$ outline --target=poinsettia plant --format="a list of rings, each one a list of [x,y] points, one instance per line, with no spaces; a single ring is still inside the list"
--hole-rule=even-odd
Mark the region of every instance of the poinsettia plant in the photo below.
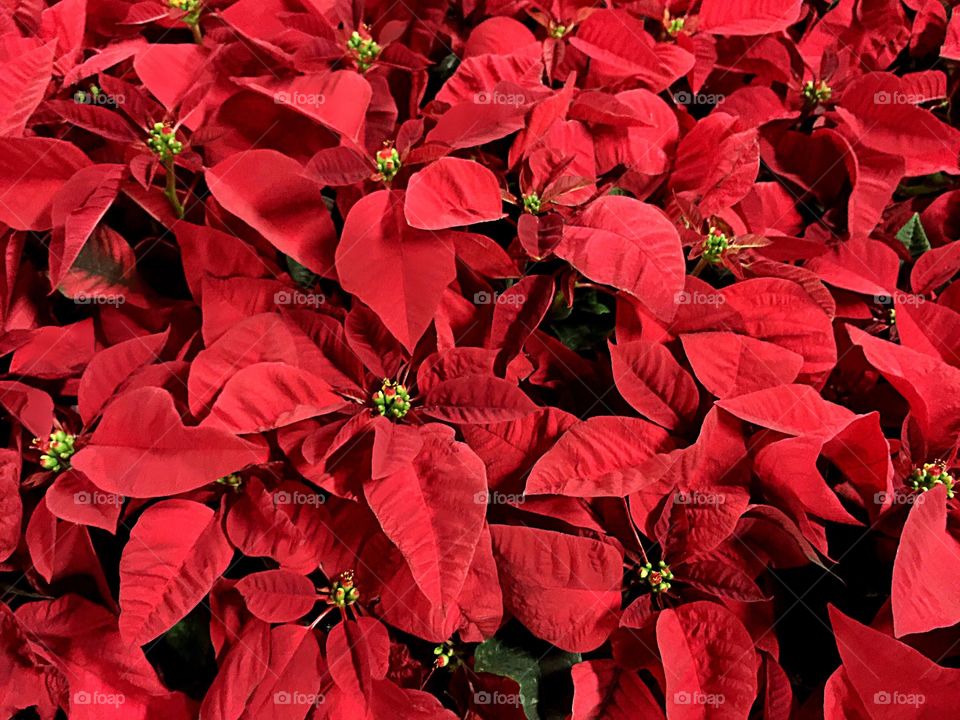
[[[54,0],[6,3],[0,26],[0,406],[4,429],[0,460],[0,715],[13,718],[269,720],[558,720],[935,719],[953,717],[960,700],[960,132],[957,113],[960,12],[936,0],[706,0],[650,1]]]

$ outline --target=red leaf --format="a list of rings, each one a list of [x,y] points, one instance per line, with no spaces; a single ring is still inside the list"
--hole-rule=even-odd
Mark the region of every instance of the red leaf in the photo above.
[[[830,606],[829,613],[846,676],[872,720],[901,720],[905,717],[944,718],[954,715],[960,700],[960,670],[940,666],[916,650],[879,631],[856,622]],[[875,662],[876,658],[884,658],[882,663]]]
[[[682,335],[681,340],[685,353],[697,378],[708,391],[720,399],[737,396],[763,389],[792,383],[796,378],[803,364],[803,356],[773,343],[738,334],[725,332],[708,332]]]
[[[610,346],[612,368],[616,385],[623,397],[642,415],[664,427],[672,430],[691,420],[696,411],[699,399],[695,384],[689,374],[681,368],[670,352],[663,345],[642,341],[634,341]]]
[[[167,500],[150,507],[142,515],[133,529],[120,561],[120,632],[126,642],[142,646],[169,629],[200,602],[229,564],[233,551],[220,529],[219,519],[212,510],[198,503],[182,500]]]
[[[49,395],[40,390],[15,381],[0,381],[0,404],[28,430],[34,437],[45,440],[49,434],[53,420],[53,402]]]
[[[364,495],[386,534],[400,550],[421,590],[434,606],[446,612],[453,607],[460,594],[483,528],[486,511],[486,479],[483,464],[464,444],[453,442],[449,429],[423,430],[423,449],[413,462],[385,478],[372,480],[363,486]],[[456,484],[449,480],[453,477],[457,478]]]
[[[665,716],[650,691],[636,673],[619,667],[611,660],[588,660],[575,664],[571,670],[574,691],[572,720],[633,720],[640,716],[654,720]]]
[[[404,214],[411,227],[427,230],[436,230],[495,220],[503,217],[500,186],[496,177],[489,169],[473,161],[450,157],[444,157],[429,165],[424,169],[412,175],[408,183],[404,206]]]
[[[320,187],[302,175],[303,169],[298,162],[273,150],[254,149],[227,158],[206,171],[206,177],[212,194],[225,209],[251,226],[282,252],[321,276],[330,276],[333,266],[335,235],[333,223],[320,194]]]
[[[281,569],[277,569],[251,574],[237,582],[236,589],[244,598],[247,607],[254,616],[266,622],[278,623],[295,621],[308,613],[317,602],[317,592],[312,582],[307,578],[297,573]]]
[[[0,222],[19,230],[47,230],[52,226],[50,211],[55,194],[76,171],[91,164],[86,155],[73,144],[60,140],[40,137],[18,138],[0,138],[0,187],[4,188],[0,193]]]
[[[905,523],[893,569],[892,588],[892,604],[894,629],[897,637],[951,626],[960,621],[960,543],[947,528],[947,501],[945,488],[934,488],[932,491],[914,496],[915,500]]]
[[[639,419],[611,416],[598,416],[573,426],[559,440],[534,466],[527,481],[526,494],[556,494],[577,497],[622,497],[634,491],[634,485],[642,481],[642,463],[658,452],[665,452],[672,448],[668,433],[655,425]]]
[[[470,375],[441,382],[430,389],[424,400],[423,413],[453,423],[495,423],[519,419],[537,410],[537,405],[514,384],[506,380],[484,375]]]
[[[618,625],[623,556],[614,546],[588,538],[572,536],[550,531],[511,526],[491,526],[493,545],[498,564],[506,609],[537,636],[569,652],[585,652],[598,648]]]
[[[347,216],[336,254],[336,267],[342,286],[374,310],[393,335],[411,352],[432,321],[444,290],[455,277],[455,259],[452,243],[444,236],[415,229],[408,225],[403,214],[404,193],[384,190],[365,196],[353,206]]]
[[[679,237],[675,228],[659,209],[625,196],[604,196],[594,202],[580,215],[564,227],[563,240],[555,249],[556,254],[570,262],[575,268],[594,281],[610,285],[639,299],[660,319],[671,320],[676,312],[676,299],[684,287],[685,265]]]
[[[103,490],[133,497],[158,497],[176,494],[198,488],[249,464],[264,461],[263,453],[231,434],[218,428],[184,426],[169,394],[158,388],[147,387],[128,392],[107,407],[88,444],[71,459],[72,465]]]
[[[702,720],[706,718],[730,718],[747,716],[757,694],[757,656],[753,641],[741,623],[729,610],[717,604],[700,601],[661,611],[657,619],[656,634],[666,679],[665,691],[668,717],[680,720]]]
[[[708,0],[704,0],[700,8],[699,27],[702,31],[720,35],[746,35],[750,36],[777,33],[787,28],[799,19],[802,7],[802,0]]]
[[[245,434],[265,431],[288,425],[342,408],[346,402],[332,391],[325,382],[298,368],[282,363],[251,364],[232,375],[215,401],[209,415],[203,422],[203,427],[221,427],[235,434]]]

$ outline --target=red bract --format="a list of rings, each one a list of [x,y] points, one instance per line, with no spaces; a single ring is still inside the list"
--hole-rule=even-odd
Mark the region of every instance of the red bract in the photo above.
[[[255,720],[548,720],[738,720],[947,718],[956,715],[960,632],[960,131],[956,117],[960,14],[943,2],[756,0],[589,2],[154,0],[132,1],[14,3],[0,26],[0,405],[4,430],[0,461],[0,715],[6,717]]]

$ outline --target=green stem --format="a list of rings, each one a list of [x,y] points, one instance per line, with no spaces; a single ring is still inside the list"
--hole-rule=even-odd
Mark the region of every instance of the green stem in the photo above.
[[[691,273],[691,277],[698,277],[703,270],[708,264],[707,260],[701,256],[697,264]]]
[[[164,193],[168,199],[179,218],[183,218],[185,213],[184,208],[178,197],[176,189],[176,183],[175,166],[173,160],[169,160],[164,165],[166,172],[166,185]]]
[[[193,22],[187,22],[190,28],[193,35],[194,40],[197,45],[203,45],[203,39],[198,20]]]

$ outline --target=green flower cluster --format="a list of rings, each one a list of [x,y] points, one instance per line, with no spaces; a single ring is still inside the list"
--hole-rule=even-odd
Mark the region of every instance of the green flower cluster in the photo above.
[[[354,31],[347,42],[347,48],[352,54],[356,63],[357,67],[360,72],[364,72],[371,67],[378,57],[382,50],[378,43],[369,38],[364,38],[358,31]]]
[[[702,254],[703,258],[709,263],[714,264],[719,264],[722,260],[723,253],[728,249],[730,243],[726,235],[714,227],[710,227],[707,237],[703,240]]]
[[[354,584],[354,576],[351,571],[347,571],[340,574],[339,578],[333,582],[330,588],[329,603],[337,607],[343,608],[352,605],[358,601],[360,597],[360,593]]]
[[[176,140],[175,133],[172,128],[161,122],[156,122],[149,131],[149,136],[146,142],[147,146],[159,157],[162,162],[167,163],[171,162],[173,157],[181,153],[183,148],[182,143]]]
[[[947,498],[953,498],[955,493],[954,488],[955,480],[952,475],[948,473],[944,464],[936,462],[934,463],[925,463],[922,467],[914,469],[908,482],[912,489],[923,492],[926,492],[938,485],[944,485],[947,490]]]
[[[433,652],[435,656],[434,667],[438,668],[443,668],[449,666],[454,657],[454,651],[452,646],[448,642],[434,647]]]
[[[401,164],[399,153],[394,147],[387,147],[377,152],[375,160],[379,174],[380,179],[388,183],[394,178],[399,171]]]
[[[647,563],[640,569],[640,577],[647,581],[654,593],[659,593],[667,591],[672,587],[670,582],[674,577],[669,567],[662,559],[658,564],[656,570],[651,563]]]
[[[541,212],[542,202],[537,193],[533,192],[528,195],[523,196],[523,203],[524,211],[533,214]]]
[[[239,491],[242,484],[242,479],[237,473],[232,473],[216,479],[216,483],[223,485],[235,491]]]
[[[410,409],[411,405],[409,393],[405,386],[397,382],[385,378],[380,389],[372,395],[373,404],[381,416],[402,419]]]
[[[69,458],[75,453],[75,435],[67,433],[62,430],[58,430],[50,435],[48,444],[40,459],[41,466],[47,470],[57,472],[69,468]],[[39,440],[35,440],[34,444],[39,444]]]
[[[684,29],[685,23],[685,17],[677,17],[669,20],[665,25],[666,32],[672,37],[676,36]]]
[[[832,90],[828,84],[822,80],[817,81],[809,80],[804,83],[802,90],[802,94],[806,102],[811,105],[816,105],[827,102],[832,97]]]

